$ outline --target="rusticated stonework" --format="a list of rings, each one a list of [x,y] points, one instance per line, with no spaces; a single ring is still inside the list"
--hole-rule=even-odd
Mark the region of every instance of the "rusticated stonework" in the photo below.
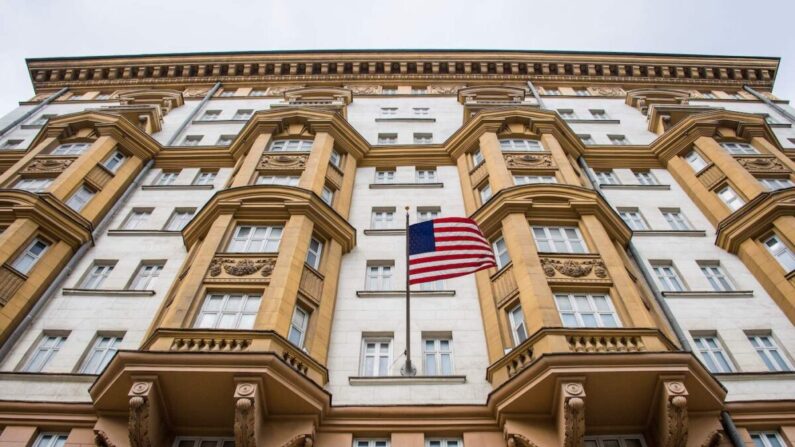
[[[222,271],[231,276],[240,277],[249,276],[259,272],[261,277],[270,277],[273,271],[276,261],[272,258],[232,258],[216,257],[211,262],[208,272],[209,276],[214,278],[221,275]]]
[[[554,168],[555,166],[552,160],[551,154],[539,153],[540,154],[526,153],[519,154],[517,153],[509,153],[504,155],[507,167],[510,169],[547,169]]]
[[[65,171],[75,160],[75,158],[38,158],[30,162],[21,172],[22,174],[43,173],[59,173]]]
[[[789,168],[776,158],[771,156],[772,157],[737,157],[736,159],[744,168],[750,172],[773,173],[783,173],[790,172]]]
[[[258,170],[304,170],[308,156],[307,154],[267,154],[262,156],[258,165]]]

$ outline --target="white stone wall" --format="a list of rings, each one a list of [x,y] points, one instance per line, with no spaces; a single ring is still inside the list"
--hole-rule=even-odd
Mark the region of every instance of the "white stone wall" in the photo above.
[[[413,144],[413,133],[432,133],[434,144],[441,144],[446,140],[460,127],[463,120],[463,108],[454,96],[444,97],[431,97],[419,95],[393,97],[387,96],[375,98],[354,98],[353,102],[348,106],[348,120],[365,139],[372,145],[378,144],[378,133],[397,134],[398,138],[397,143],[402,145]],[[413,116],[413,107],[429,107],[429,114],[425,116]],[[394,107],[398,108],[396,116],[383,116],[381,110],[385,107]],[[424,121],[411,121],[416,118],[424,118]]]

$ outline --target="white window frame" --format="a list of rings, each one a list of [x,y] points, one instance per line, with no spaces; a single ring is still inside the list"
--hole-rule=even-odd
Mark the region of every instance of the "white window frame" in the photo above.
[[[431,133],[414,133],[413,136],[413,143],[416,144],[432,144],[433,142],[433,134]]]
[[[637,445],[641,447],[646,447],[645,441],[642,435],[605,435],[601,436],[588,436],[584,438],[584,447],[633,447]],[[640,444],[628,444],[627,441],[636,441]],[[610,444],[606,444],[606,442],[610,442]]]
[[[787,372],[792,371],[792,366],[788,360],[786,354],[778,345],[772,334],[746,334],[749,341],[768,370],[772,372]]]
[[[735,189],[727,185],[717,191],[717,195],[732,212],[736,211],[742,207],[745,203],[745,200],[739,195]]]
[[[621,183],[618,178],[615,174],[613,170],[592,170],[600,186],[601,185],[617,185]]]
[[[366,290],[375,291],[393,290],[393,282],[395,270],[394,263],[368,263],[366,270]]]
[[[557,178],[553,175],[532,175],[527,174],[523,175],[513,175],[513,178],[515,185],[540,184],[546,184],[557,183]]]
[[[253,109],[238,109],[233,116],[232,120],[246,120],[250,119],[254,112]]]
[[[774,234],[767,237],[763,242],[763,243],[771,255],[777,260],[784,270],[788,273],[795,270],[795,255],[786,243],[785,244],[777,234]]]
[[[516,347],[529,338],[522,308],[520,304],[517,304],[509,309],[507,312],[513,340]]]
[[[236,137],[236,135],[230,134],[221,134],[216,142],[217,147],[218,146],[230,146],[234,141]]]
[[[232,236],[227,246],[227,252],[232,253],[273,253],[277,252],[280,244],[280,240],[283,234],[283,226],[273,225],[268,226],[264,225],[248,225],[242,224],[236,226]],[[253,238],[259,230],[265,230],[261,238]],[[247,235],[241,236],[245,229],[249,229]]]
[[[490,200],[493,196],[491,187],[489,183],[486,183],[485,185],[478,189],[481,202],[481,204],[484,204]]]
[[[629,140],[626,136],[627,135],[619,134],[612,134],[608,135],[608,137],[612,145],[629,145],[631,144]]]
[[[462,447],[464,446],[462,438],[439,438],[435,437],[433,438],[426,438],[425,443],[425,447]]]
[[[334,190],[333,190],[328,186],[324,186],[321,192],[321,198],[327,205],[331,206],[333,205],[334,195]]]
[[[395,218],[396,210],[393,208],[374,208],[371,213],[371,229],[390,229],[395,227]]]
[[[45,332],[37,341],[35,348],[31,352],[25,362],[22,371],[27,372],[43,372],[52,359],[59,351],[68,336],[64,335],[49,334]]]
[[[588,253],[588,248],[578,227],[570,226],[532,226],[532,230],[534,239],[539,252],[546,253]],[[543,233],[544,239],[540,238],[539,232]],[[571,231],[575,232],[572,238]]]
[[[591,134],[579,134],[578,136],[584,145],[591,145],[596,144],[596,142],[594,138],[593,138]]]
[[[271,143],[268,148],[268,152],[310,152],[313,144],[313,140],[299,139],[283,139],[281,140],[276,140]]]
[[[89,268],[80,282],[79,288],[93,290],[100,289],[104,282],[114,269],[117,261],[104,262],[102,261],[95,261]]]
[[[382,377],[391,375],[393,341],[393,337],[373,336],[367,336],[362,338],[359,373],[363,377]],[[372,371],[367,371],[367,362],[368,358],[373,358]],[[372,354],[368,353],[367,348],[367,344],[374,344],[374,349]],[[386,370],[382,372],[381,361],[385,356],[386,362]],[[381,348],[386,344],[386,355],[384,355]]]
[[[499,139],[501,151],[514,152],[542,152],[545,150],[540,140],[508,138],[509,139]]]
[[[64,143],[59,145],[51,151],[51,155],[57,155],[78,156],[84,153],[90,147],[90,143],[84,142],[78,142],[76,143]]]
[[[683,157],[688,164],[690,165],[694,172],[698,173],[704,169],[709,165],[704,158],[695,150],[691,150]]]
[[[190,209],[176,208],[172,213],[164,228],[164,231],[181,231],[192,219],[195,214],[195,209]]]
[[[734,365],[726,350],[725,350],[721,341],[715,333],[708,335],[693,335],[694,344],[702,360],[709,371],[713,373],[729,373],[735,370]],[[718,360],[723,359],[725,366]],[[713,346],[710,346],[709,341],[713,341]]]
[[[331,153],[330,154],[330,163],[334,166],[338,168],[341,168],[342,162],[342,158],[343,158],[341,153],[335,149],[332,149]]]
[[[611,118],[608,114],[604,109],[589,109],[589,112],[593,120],[598,120],[602,121],[606,120],[610,120]]]
[[[615,328],[622,327],[621,321],[612,303],[612,299],[608,293],[554,293],[555,303],[564,327],[592,328],[596,327],[601,328]],[[580,304],[584,301],[577,298],[584,298],[588,305],[587,309],[580,308]],[[596,302],[603,302],[607,304],[607,309],[600,309]],[[584,317],[589,316],[593,318],[594,325],[590,325]],[[572,317],[574,320],[573,324],[567,322],[567,317]],[[564,301],[568,304],[567,309],[560,306]],[[612,318],[615,325],[609,324],[608,317]]]
[[[484,162],[484,158],[480,149],[478,148],[471,153],[472,164],[473,162],[473,167],[475,167],[479,166]]]
[[[492,242],[492,247],[494,252],[498,270],[501,269],[511,262],[510,256],[508,252],[507,246],[502,235]]]
[[[112,154],[103,161],[102,165],[112,173],[116,173],[121,166],[127,158],[122,152],[118,150],[114,150]]]
[[[12,264],[12,267],[19,272],[26,275],[35,267],[38,262],[45,254],[50,247],[50,243],[38,237],[32,239],[25,249],[15,258]],[[36,248],[41,246],[40,250]]]
[[[82,184],[69,198],[66,202],[66,205],[78,212],[82,210],[93,198],[95,196],[96,192],[84,184]]]
[[[557,88],[545,88],[547,87],[543,88],[544,95],[549,96],[560,96],[562,95],[561,91]]]
[[[698,262],[701,272],[707,280],[714,291],[719,292],[728,292],[736,290],[733,282],[719,262],[715,261],[706,261],[704,262]]]
[[[397,95],[398,93],[398,89],[397,87],[387,86],[382,86],[381,93],[383,95]]]
[[[53,180],[52,178],[37,178],[21,178],[14,184],[13,188],[22,190],[27,191],[31,193],[37,193],[44,192],[52,184]]]
[[[395,182],[396,171],[392,169],[388,170],[379,170],[381,169],[375,171],[375,180],[374,180],[376,184],[390,184]]]
[[[660,209],[661,213],[669,225],[672,230],[677,231],[690,231],[693,229],[692,225],[689,221],[684,215],[681,210],[677,209]]]
[[[194,180],[192,184],[195,185],[213,185],[215,180],[217,177],[218,172],[214,170],[200,170]]]
[[[253,329],[256,316],[261,305],[262,299],[261,295],[256,294],[238,293],[208,293],[203,300],[201,308],[194,322],[193,327],[199,329],[243,329],[241,330]],[[225,316],[234,318],[233,324],[221,326]],[[228,306],[232,300],[239,300],[239,305],[237,309],[229,309]],[[213,299],[217,301],[220,297],[220,305],[216,308],[210,308],[210,304]],[[212,324],[205,324],[205,318],[213,320],[208,320]],[[243,323],[247,319],[250,323]]]
[[[52,432],[43,432],[38,434],[34,443],[32,447],[63,447],[68,439],[68,433]]]
[[[574,120],[578,118],[578,117],[574,110],[572,109],[557,109],[558,114],[560,115],[562,119],[567,120]]]
[[[186,135],[183,139],[181,145],[184,146],[198,146],[199,144],[202,140],[204,136],[205,135]]]
[[[296,305],[291,318],[290,328],[288,334],[288,340],[296,346],[303,349],[309,325],[309,321],[311,316],[310,312],[299,305]],[[303,318],[301,321],[297,320],[296,316],[300,316]],[[298,338],[296,341],[295,337],[297,333]]]
[[[141,262],[129,284],[128,290],[152,290],[152,288],[164,267],[164,263],[160,262]]]
[[[390,447],[390,442],[388,439],[376,438],[354,438],[352,446],[355,447]]]
[[[215,121],[219,119],[221,115],[222,111],[220,110],[205,110],[202,115],[200,119],[200,120],[205,121]]]
[[[721,142],[720,145],[725,151],[732,155],[758,155],[759,153],[751,144],[742,142]]]
[[[634,231],[643,231],[649,229],[648,225],[640,211],[637,209],[617,209],[620,216],[630,229]]]
[[[573,91],[574,89],[575,96],[591,96],[591,95],[590,91],[586,88],[574,88]]]
[[[398,133],[379,133],[377,137],[377,144],[382,145],[390,145],[398,143]]]
[[[760,445],[756,442],[757,438],[761,443],[761,447],[783,447],[787,445],[781,436],[779,432],[775,431],[754,431],[749,433],[751,438],[755,445]],[[779,444],[773,444],[769,438],[773,438]]]
[[[235,96],[237,89],[233,89],[235,90],[223,90],[217,95],[220,97],[231,97]]]
[[[319,268],[323,250],[323,242],[319,239],[315,237],[312,237],[308,248],[305,263],[311,267],[317,270]]]
[[[124,221],[121,227],[122,230],[138,230],[141,226],[145,226],[145,225],[151,216],[153,211],[151,208],[135,208],[130,211],[127,217]]]
[[[425,376],[449,376],[454,375],[455,371],[453,355],[453,340],[451,336],[426,336],[422,338],[423,354],[423,371]],[[443,358],[446,356],[448,360],[449,370],[445,372]],[[442,348],[443,342],[447,342],[447,349]],[[433,346],[429,349],[429,343]],[[430,370],[432,365],[433,371]]]
[[[437,173],[437,169],[426,168],[424,169],[415,169],[415,180],[417,183],[421,183],[425,184],[430,183],[436,183],[438,180]]]
[[[297,187],[301,178],[299,176],[281,175],[259,175],[256,181],[256,184],[261,185],[273,185],[292,186]]]
[[[164,186],[173,185],[180,173],[180,171],[175,171],[165,170],[160,172],[154,180],[152,185],[160,186]]]
[[[640,185],[660,185],[658,180],[651,171],[633,171],[635,177]]]
[[[688,290],[677,269],[671,261],[666,261],[664,262],[653,262],[652,267],[661,289],[664,292],[682,292]]]
[[[425,116],[429,115],[430,108],[428,107],[413,107],[412,110],[413,110],[413,114],[417,116]]]
[[[20,145],[25,141],[21,139],[8,139],[3,142],[2,147],[0,147],[0,149],[5,150],[9,150],[18,149]]]
[[[788,178],[762,177],[758,178],[759,182],[769,191],[775,191],[781,189],[789,188],[795,186],[795,184]]]
[[[174,443],[172,447],[182,447],[182,444],[186,442],[190,442],[193,444],[189,447],[202,447],[203,443],[210,442],[216,442],[215,447],[234,447],[234,438],[218,437],[190,437],[180,436],[176,437]]]
[[[382,107],[380,108],[381,112],[381,116],[393,116],[397,115],[398,109],[398,107]]]
[[[105,368],[116,353],[123,337],[116,335],[97,335],[87,353],[83,361],[79,370],[80,374],[100,374]],[[97,358],[99,363],[92,365]]]
[[[427,221],[435,219],[439,217],[441,213],[440,207],[417,207],[416,215],[417,214],[416,220],[418,223]]]

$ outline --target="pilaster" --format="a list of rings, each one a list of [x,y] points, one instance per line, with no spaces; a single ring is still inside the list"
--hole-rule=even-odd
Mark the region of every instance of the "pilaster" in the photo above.
[[[251,184],[259,162],[264,152],[267,148],[271,141],[272,133],[264,133],[257,136],[251,147],[245,157],[240,168],[234,177],[230,186],[235,187],[243,186]]]
[[[717,168],[721,170],[731,182],[737,193],[745,197],[746,201],[750,201],[759,194],[765,191],[757,179],[738,163],[733,156],[720,146],[713,138],[707,137],[699,137],[695,142],[695,146],[707,156]]]
[[[110,136],[101,136],[93,143],[85,153],[81,155],[77,162],[73,163],[55,179],[49,189],[52,194],[61,200],[65,201],[82,182],[83,184],[84,179],[93,168],[104,160],[117,145],[116,140]],[[130,160],[125,161],[125,163],[129,162]]]
[[[328,132],[316,132],[310,154],[308,158],[303,172],[299,180],[298,186],[312,191],[320,196],[325,185],[326,173],[334,146],[334,139]]]
[[[496,132],[487,131],[479,137],[480,149],[489,177],[489,183],[494,194],[503,189],[513,186],[513,180],[504,158]]]
[[[558,168],[562,182],[570,185],[581,186],[579,178],[571,165],[570,161],[562,147],[554,136],[550,134],[542,134],[541,139],[542,145],[549,150],[554,161]]]

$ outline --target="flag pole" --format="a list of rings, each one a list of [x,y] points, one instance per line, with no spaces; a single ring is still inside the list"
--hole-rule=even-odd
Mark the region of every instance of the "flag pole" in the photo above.
[[[405,252],[406,284],[405,283],[406,291],[406,351],[405,349],[406,359],[405,365],[401,370],[401,374],[405,376],[412,376],[416,375],[416,370],[412,365],[411,361],[410,338],[410,291],[409,268],[409,211],[409,207],[406,206],[405,224],[406,244]]]

